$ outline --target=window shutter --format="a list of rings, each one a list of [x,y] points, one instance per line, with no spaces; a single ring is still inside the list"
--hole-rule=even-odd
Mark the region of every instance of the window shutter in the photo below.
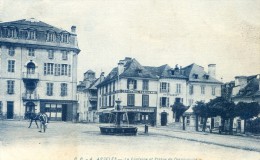
[[[44,63],[44,75],[46,75],[47,71],[47,65],[48,64]]]
[[[160,82],[160,92],[162,92],[162,82]]]
[[[57,64],[55,64],[55,70],[54,74],[56,77],[58,73],[57,69],[58,70]]]
[[[127,81],[127,89],[129,89],[129,78]]]
[[[168,92],[170,92],[170,83],[167,83]]]
[[[162,106],[162,97],[160,97],[160,106]]]
[[[167,98],[167,107],[169,107],[169,98]]]
[[[138,81],[134,80],[134,89],[137,89],[137,82]]]

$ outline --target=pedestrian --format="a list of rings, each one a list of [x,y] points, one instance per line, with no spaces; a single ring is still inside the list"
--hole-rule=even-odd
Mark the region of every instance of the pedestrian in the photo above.
[[[43,129],[43,132],[45,132],[48,124],[48,117],[46,113],[41,112],[39,115],[40,127],[40,131],[38,132],[42,132]]]

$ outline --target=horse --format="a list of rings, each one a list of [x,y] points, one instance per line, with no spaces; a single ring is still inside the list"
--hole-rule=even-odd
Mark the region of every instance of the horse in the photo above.
[[[25,119],[29,119],[30,121],[29,127],[27,128],[30,128],[33,121],[35,121],[35,123],[37,126],[38,129],[39,127],[37,123],[37,120],[39,120],[39,114],[37,114],[33,112],[26,112],[25,115]]]
[[[42,128],[45,133],[47,127],[48,121],[48,116],[44,113],[40,113],[39,115],[40,127],[40,131],[38,132],[42,132]]]

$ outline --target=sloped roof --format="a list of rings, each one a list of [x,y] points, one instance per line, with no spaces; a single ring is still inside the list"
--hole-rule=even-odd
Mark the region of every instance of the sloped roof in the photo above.
[[[94,81],[93,82],[87,89],[92,89],[93,90],[97,89],[97,85],[101,82],[99,80],[101,79],[98,78]]]
[[[245,97],[260,96],[259,85],[259,78],[258,80],[257,76],[249,76],[248,79],[249,80],[247,85],[239,91],[239,93],[233,98]]]
[[[0,26],[12,26],[16,27],[20,29],[30,29],[28,28],[35,29],[40,31],[44,31],[51,30],[57,32],[57,33],[66,32],[70,33],[70,32],[67,31],[60,28],[55,27],[44,22],[37,20],[33,18],[29,19],[24,19],[13,21],[8,22],[4,22],[0,23]],[[73,33],[71,33],[71,34],[75,34]]]
[[[189,81],[196,82],[214,83],[219,83],[219,84],[223,83],[214,78],[210,76],[207,74],[209,73],[205,72],[203,67],[198,65],[194,63],[190,65],[183,68],[182,67],[183,73],[183,74],[189,78]],[[199,75],[197,76],[199,77],[195,78],[195,74]],[[205,77],[206,76],[208,75],[208,78],[207,80]]]

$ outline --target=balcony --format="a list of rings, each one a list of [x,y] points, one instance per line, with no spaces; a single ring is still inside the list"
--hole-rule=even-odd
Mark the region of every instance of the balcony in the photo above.
[[[23,72],[22,78],[25,79],[38,80],[39,80],[39,73],[33,73]]]
[[[22,95],[22,99],[25,100],[39,100],[39,93],[38,95],[35,91],[34,93],[23,93]]]
[[[98,97],[97,99],[97,96],[89,96],[89,101],[97,101]]]

